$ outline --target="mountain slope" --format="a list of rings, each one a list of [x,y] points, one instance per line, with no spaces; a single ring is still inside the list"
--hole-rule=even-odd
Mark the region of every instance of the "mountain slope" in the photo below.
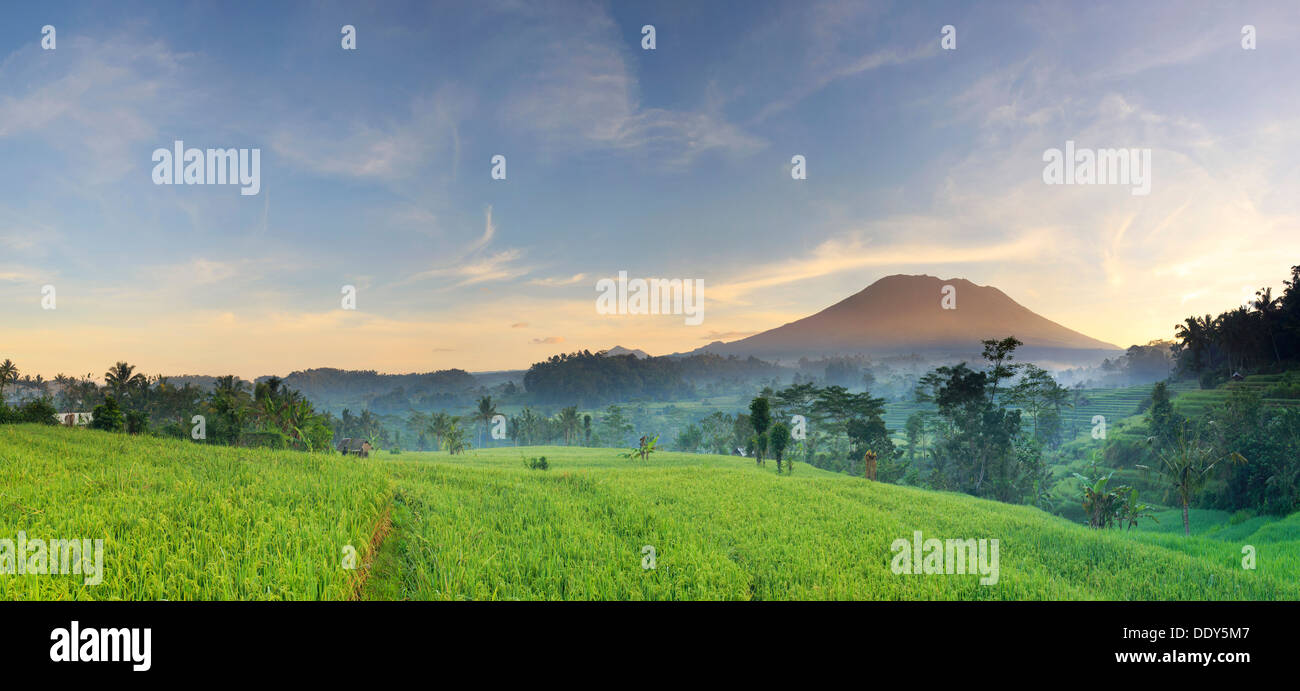
[[[715,342],[698,350],[727,355],[791,358],[807,355],[864,352],[881,354],[936,350],[978,351],[980,340],[1014,335],[1029,348],[1086,351],[1118,350],[1117,346],[1087,336],[1045,318],[1020,305],[997,288],[977,285],[963,278],[945,279],[924,275],[890,275],[875,282],[863,290],[809,317],[730,343]],[[944,286],[955,288],[956,309],[943,309]]]

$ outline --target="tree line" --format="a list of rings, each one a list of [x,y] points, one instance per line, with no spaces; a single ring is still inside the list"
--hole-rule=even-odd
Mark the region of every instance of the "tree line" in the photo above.
[[[1176,342],[1173,351],[1180,372],[1199,377],[1202,388],[1212,388],[1235,373],[1250,371],[1279,370],[1300,358],[1300,266],[1293,266],[1281,296],[1274,297],[1271,288],[1262,288],[1255,293],[1254,299],[1217,315],[1189,316],[1175,327]]]
[[[39,397],[17,410],[26,411],[19,420],[4,403],[3,386],[16,380],[18,369],[9,359],[0,364],[0,421],[57,424],[57,412],[92,412],[91,428],[131,434],[150,434],[227,445],[318,451],[333,448],[335,420],[328,414],[318,413],[304,395],[286,386],[277,376],[252,384],[232,375],[217,377],[210,391],[187,383],[177,386],[164,376],[147,376],[128,363],[119,361],[104,373],[102,387],[88,374],[79,378],[60,374],[47,382]]]

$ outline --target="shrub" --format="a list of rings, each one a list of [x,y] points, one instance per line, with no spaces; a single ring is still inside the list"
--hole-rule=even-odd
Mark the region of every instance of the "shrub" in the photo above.
[[[542,470],[544,471],[549,469],[549,465],[545,456],[538,458],[532,458],[524,460],[524,463],[526,467],[532,470]]]
[[[147,412],[134,410],[130,410],[125,412],[125,431],[129,434],[136,435],[141,434],[147,431],[149,417]]]
[[[277,430],[266,430],[262,431],[246,432],[240,436],[239,445],[248,447],[274,449],[279,450],[289,448],[289,437]]]
[[[92,413],[93,418],[90,425],[93,429],[113,432],[122,430],[124,426],[124,416],[113,396],[107,396],[104,404],[96,406]]]
[[[58,411],[48,399],[43,398],[28,402],[16,411],[15,417],[18,421],[54,425],[58,423],[56,416]]]

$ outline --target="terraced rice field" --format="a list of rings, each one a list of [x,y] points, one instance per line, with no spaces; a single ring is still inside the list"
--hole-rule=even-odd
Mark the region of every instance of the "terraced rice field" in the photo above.
[[[1250,533],[1180,537],[1157,531],[1095,531],[1033,508],[871,482],[798,465],[791,477],[734,457],[659,452],[644,464],[619,457],[614,449],[551,447],[478,450],[462,455],[411,453],[369,459],[216,447],[186,442],[35,425],[0,427],[0,535],[105,539],[104,580],[97,586],[84,585],[79,577],[0,574],[0,596],[9,599],[738,599],[1300,599],[1295,563],[1276,556],[1296,551],[1294,521],[1256,521]],[[898,575],[891,568],[894,541],[911,539],[917,530],[926,538],[1000,541],[997,582],[982,586],[979,574]],[[1248,537],[1261,545],[1259,570],[1240,569],[1241,540]],[[529,470],[522,458],[545,455],[551,469]],[[348,569],[342,553],[349,547],[357,551],[356,569]],[[655,568],[647,568],[647,548],[654,548]]]

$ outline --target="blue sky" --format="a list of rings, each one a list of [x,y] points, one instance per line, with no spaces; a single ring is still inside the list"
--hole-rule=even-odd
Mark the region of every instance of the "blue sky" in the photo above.
[[[258,375],[319,366],[405,371],[520,368],[558,351],[624,345],[664,354],[771,328],[824,308],[887,274],[924,273],[996,285],[1032,310],[1095,337],[1123,345],[1167,336],[1183,315],[1224,310],[1261,285],[1278,286],[1299,253],[1300,9],[1292,3],[790,3],[786,2],[152,3],[46,3],[0,11],[0,351],[30,373],[98,373],[123,358],[150,372]],[[705,321],[688,327],[679,316],[604,316],[594,313],[595,281],[619,273],[705,280]],[[154,186],[151,153],[178,139],[190,146],[261,148],[261,192],[243,197],[235,186]],[[1083,147],[1152,149],[1152,193],[1141,198],[1118,186],[1048,186],[1042,182],[1043,152],[1069,140]],[[342,285],[358,287],[356,311],[339,309]],[[507,156],[507,180],[489,179],[492,155]],[[357,28],[357,51],[341,50],[340,26]],[[809,179],[791,180],[790,158],[806,156]],[[1242,50],[1241,26],[1256,26],[1258,49]],[[957,27],[957,50],[939,47],[943,25]],[[656,26],[656,50],[641,50],[642,25]],[[41,26],[57,29],[57,49],[41,50]],[[40,309],[44,285],[56,286],[57,309]]]

